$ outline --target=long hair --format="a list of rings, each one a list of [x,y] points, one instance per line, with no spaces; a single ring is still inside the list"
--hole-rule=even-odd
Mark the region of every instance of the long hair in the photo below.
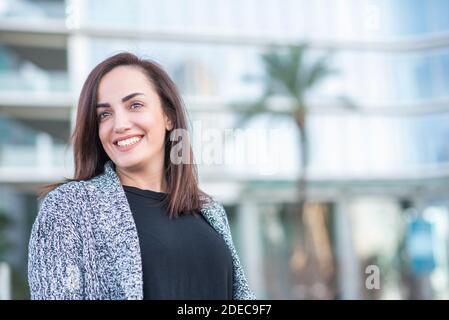
[[[140,68],[146,75],[152,84],[160,98],[163,110],[173,124],[173,129],[182,129],[187,133],[187,116],[184,104],[175,84],[161,66],[151,60],[141,59],[132,53],[124,52],[108,58],[97,65],[89,74],[82,88],[77,109],[76,124],[71,139],[73,144],[75,173],[73,179],[67,179],[63,182],[48,185],[43,187],[40,197],[45,196],[49,192],[64,183],[70,181],[88,180],[103,173],[105,163],[111,159],[104,150],[99,137],[99,127],[96,113],[97,95],[99,84],[104,75],[119,66],[134,66]],[[188,213],[196,214],[210,197],[199,189],[197,170],[193,160],[193,153],[190,143],[183,143],[183,147],[187,146],[188,150],[182,150],[188,152],[190,161],[186,163],[175,164],[170,159],[170,152],[177,142],[170,139],[170,132],[166,132],[164,152],[164,172],[167,185],[167,196],[165,200],[170,216],[174,217]],[[91,141],[93,136],[95,141]]]

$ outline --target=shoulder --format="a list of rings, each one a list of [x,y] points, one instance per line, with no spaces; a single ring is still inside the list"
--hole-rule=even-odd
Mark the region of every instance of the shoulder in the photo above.
[[[203,215],[207,217],[214,225],[219,225],[224,226],[228,230],[229,225],[226,212],[223,205],[219,201],[209,195],[208,197],[203,198],[203,204],[202,211]]]
[[[65,183],[61,185],[49,192],[45,198],[44,197],[43,203],[50,202],[56,202],[60,204],[68,204],[73,205],[85,201],[86,199],[85,184],[87,183],[84,181],[71,181]]]
[[[223,206],[219,201],[214,198],[210,196],[208,196],[202,198],[203,204],[203,210],[205,210],[213,212],[220,215],[225,214],[225,210]]]
[[[87,196],[84,185],[84,181],[70,181],[59,186],[48,193],[42,201],[37,219],[60,219],[64,220],[74,218],[74,215],[82,209],[87,200]]]
[[[74,246],[78,245],[80,241],[79,234],[83,228],[83,219],[84,207],[82,203],[83,199],[82,184],[78,182],[68,182],[56,188],[48,193],[41,203],[39,210],[32,227],[29,245],[29,251],[30,257],[35,259],[36,255],[40,255],[43,251],[47,252],[53,250],[59,251],[64,249],[63,247]],[[64,246],[60,246],[63,241]]]

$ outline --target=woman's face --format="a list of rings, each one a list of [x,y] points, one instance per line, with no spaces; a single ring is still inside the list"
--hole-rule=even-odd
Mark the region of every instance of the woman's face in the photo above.
[[[118,168],[130,170],[150,166],[154,163],[163,163],[164,155],[164,145],[166,130],[171,130],[171,123],[164,113],[159,96],[142,70],[137,67],[129,66],[119,66],[104,75],[99,84],[97,106],[97,117],[99,125],[99,138],[106,153]]]

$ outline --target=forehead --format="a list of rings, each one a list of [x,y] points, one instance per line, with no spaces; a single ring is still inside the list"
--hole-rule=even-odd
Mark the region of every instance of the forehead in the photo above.
[[[113,69],[105,75],[103,77],[100,81],[98,89],[98,101],[108,100],[117,98],[120,99],[129,94],[135,92],[141,92],[149,95],[155,92],[146,74],[140,68],[132,66],[120,66]]]

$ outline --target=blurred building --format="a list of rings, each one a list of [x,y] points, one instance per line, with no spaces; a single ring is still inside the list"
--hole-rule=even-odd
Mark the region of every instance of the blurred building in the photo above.
[[[158,61],[168,71],[183,93],[192,123],[201,187],[226,205],[236,243],[252,286],[260,298],[285,299],[321,298],[326,299],[449,298],[448,256],[449,206],[449,82],[449,2],[444,0],[338,0],[330,2],[325,0],[257,0],[128,1],[106,0],[5,0],[0,3],[0,212],[12,222],[0,237],[12,242],[5,259],[11,267],[13,298],[27,297],[26,260],[29,231],[38,209],[36,194],[39,185],[72,176],[73,163],[69,140],[80,88],[89,71],[104,58],[124,50]],[[261,83],[247,80],[264,74],[260,56],[270,46],[284,46],[307,42],[313,55],[333,50],[332,64],[340,70],[339,76],[331,77],[310,94],[309,134],[311,141],[311,163],[308,172],[308,207],[300,216],[297,212],[297,179],[300,174],[298,136],[293,120],[286,117],[273,122],[267,114],[254,119],[248,124],[254,135],[240,143],[233,130],[228,138],[223,132],[234,127],[236,113],[231,106],[235,101],[252,101],[261,94]],[[410,249],[408,226],[419,216],[431,225],[431,242],[421,233],[413,238],[414,250]],[[414,252],[420,253],[431,250],[435,267],[414,270]],[[380,269],[380,289],[366,289],[367,268],[371,264]],[[335,97],[350,98],[358,108],[356,113],[340,108]],[[258,148],[251,142],[263,140]]]

